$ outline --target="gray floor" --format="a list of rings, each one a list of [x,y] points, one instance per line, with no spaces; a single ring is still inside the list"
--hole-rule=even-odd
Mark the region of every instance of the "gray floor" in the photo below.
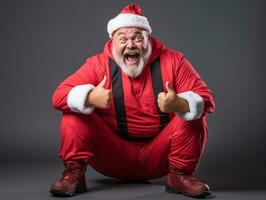
[[[0,200],[27,200],[58,199],[51,196],[50,197],[49,190],[51,182],[59,178],[62,171],[62,165],[59,163],[53,163],[43,164],[39,163],[31,164],[24,164],[20,165],[14,164],[5,165],[1,164],[0,193]],[[125,183],[102,175],[96,172],[88,166],[87,175],[86,173],[88,192],[71,198],[79,200],[84,199],[106,199],[110,200],[135,199],[144,199],[148,200],[150,199],[154,200],[158,199],[163,200],[180,199],[178,200],[187,199],[192,199],[181,195],[170,194],[164,192],[164,185],[165,177],[147,182],[148,183]],[[235,180],[223,179],[219,181],[215,178],[205,176],[204,178],[213,187],[213,194],[207,199],[227,200],[232,199],[236,200],[257,199],[266,199],[266,186],[264,191],[263,188],[264,180],[257,182],[257,185],[252,184],[250,179],[247,179],[246,183],[242,183],[244,179],[240,180],[241,179]],[[224,181],[231,181],[229,182],[222,182]],[[199,176],[203,176],[201,173]]]

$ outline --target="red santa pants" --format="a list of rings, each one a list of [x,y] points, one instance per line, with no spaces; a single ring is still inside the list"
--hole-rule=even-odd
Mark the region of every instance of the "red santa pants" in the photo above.
[[[96,170],[105,175],[117,178],[126,179],[147,179],[158,178],[167,174],[169,163],[184,171],[191,173],[196,169],[207,139],[207,125],[205,117],[195,120],[189,121],[185,121],[176,116],[170,122],[160,133],[157,137],[146,143],[137,143],[129,142],[120,138],[112,129],[110,129],[96,113],[85,115],[77,113],[64,113],[62,117],[61,126],[61,140],[60,157],[63,161],[76,160],[85,160]]]

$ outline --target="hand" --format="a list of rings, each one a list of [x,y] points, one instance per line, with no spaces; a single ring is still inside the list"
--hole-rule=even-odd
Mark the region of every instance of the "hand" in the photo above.
[[[105,75],[103,79],[87,96],[86,106],[93,106],[97,108],[107,108],[110,106],[110,102],[112,98],[112,94],[111,90],[103,88],[107,80],[107,78]]]
[[[162,112],[168,113],[177,112],[181,114],[189,111],[189,107],[187,101],[177,96],[176,93],[168,81],[167,80],[166,85],[167,93],[163,92],[159,93],[158,95],[157,102],[159,107]]]

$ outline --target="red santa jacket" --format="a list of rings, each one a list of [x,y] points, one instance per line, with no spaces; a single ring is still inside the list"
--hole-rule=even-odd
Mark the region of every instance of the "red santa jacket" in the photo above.
[[[214,98],[211,91],[196,71],[182,53],[167,48],[158,40],[151,38],[152,52],[150,57],[143,71],[138,77],[134,78],[129,77],[121,72],[125,107],[127,119],[128,132],[131,137],[149,137],[154,136],[160,132],[160,120],[156,105],[156,99],[153,90],[150,69],[150,65],[156,58],[160,57],[161,75],[165,93],[166,92],[165,83],[168,80],[176,92],[178,96],[187,100],[189,104],[190,112],[178,116],[185,120],[193,120],[201,117],[205,117],[206,114],[214,111]],[[101,109],[89,107],[85,107],[85,102],[88,92],[101,82],[104,76],[107,75],[107,81],[104,87],[112,90],[112,85],[110,72],[109,59],[114,59],[111,50],[113,40],[109,40],[106,44],[102,53],[88,58],[85,64],[60,84],[54,93],[52,102],[54,108],[64,112],[77,112],[87,114],[94,112],[100,115],[104,122],[115,131],[117,130],[117,121],[114,103],[112,100],[110,107],[106,109]],[[176,113],[172,113],[170,117],[173,117]]]

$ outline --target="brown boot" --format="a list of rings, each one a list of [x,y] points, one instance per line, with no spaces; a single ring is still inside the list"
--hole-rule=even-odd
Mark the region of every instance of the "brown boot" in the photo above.
[[[166,192],[173,193],[182,193],[185,195],[196,198],[204,198],[209,195],[211,194],[210,189],[208,185],[196,179],[193,175],[184,173],[184,172],[171,165],[170,164],[169,171],[169,175],[168,173],[166,188]]]
[[[65,169],[63,173],[63,177],[59,181],[55,182],[52,183],[50,193],[54,195],[55,196],[60,196],[64,197],[76,195],[74,194],[84,192],[87,190],[86,187],[85,175],[86,167],[86,163],[81,161],[69,161],[64,163],[65,167]]]

